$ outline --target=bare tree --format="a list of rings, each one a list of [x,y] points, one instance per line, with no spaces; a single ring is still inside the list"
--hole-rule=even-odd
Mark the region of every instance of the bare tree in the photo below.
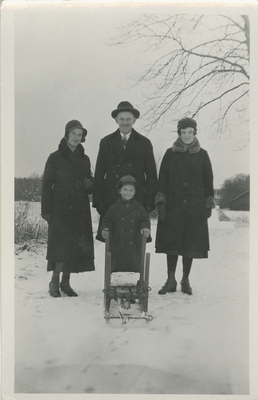
[[[249,37],[249,20],[247,16],[205,15],[197,15],[179,14],[175,15],[157,14],[143,14],[142,18],[132,19],[124,25],[118,27],[120,35],[112,38],[112,44],[121,45],[142,41],[142,50],[146,51],[144,63],[144,73],[141,65],[140,72],[130,77],[134,85],[143,85],[145,101],[142,106],[146,130],[161,127],[165,122],[173,122],[185,116],[197,117],[207,122],[205,127],[210,135],[219,139],[222,135],[234,135],[240,149],[249,143],[249,58],[250,54]]]

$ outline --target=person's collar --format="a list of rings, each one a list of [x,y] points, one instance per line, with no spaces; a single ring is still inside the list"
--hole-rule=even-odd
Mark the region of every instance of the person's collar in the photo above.
[[[131,200],[126,200],[121,197],[122,202],[126,204],[132,203],[134,198],[130,199]]]
[[[62,153],[65,158],[68,158],[71,153],[73,153],[71,149],[68,147],[66,137],[62,138],[58,147],[58,150]],[[84,155],[84,147],[83,147],[80,142],[79,144],[75,150],[76,154],[78,151],[83,158]]]
[[[197,138],[195,137],[193,141],[193,142],[188,145],[183,143],[183,142],[180,137],[178,137],[172,146],[172,150],[175,152],[184,152],[188,151],[191,153],[198,153],[200,150],[200,144]]]
[[[121,138],[123,139],[125,136],[127,140],[129,139],[132,132],[132,131],[127,134],[124,134],[120,131]]]

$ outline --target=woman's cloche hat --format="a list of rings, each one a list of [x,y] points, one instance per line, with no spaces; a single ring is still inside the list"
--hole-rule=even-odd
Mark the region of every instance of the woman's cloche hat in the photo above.
[[[117,184],[117,189],[119,190],[124,186],[128,184],[129,185],[133,185],[137,190],[137,183],[136,179],[132,176],[131,175],[128,175],[121,177]]]
[[[123,112],[125,111],[130,112],[135,116],[133,117],[139,118],[140,114],[140,112],[136,109],[133,106],[130,102],[126,101],[123,101],[118,104],[117,109],[113,110],[111,114],[112,117],[115,118],[117,117],[118,113]]]
[[[180,129],[184,129],[188,127],[191,127],[195,129],[196,132],[197,128],[197,124],[195,120],[191,118],[184,118],[180,120],[179,119],[177,126],[177,131],[179,135],[180,133]]]
[[[72,120],[68,122],[65,127],[65,136],[67,136],[68,132],[73,129],[76,128],[81,128],[83,131],[83,136],[81,142],[84,142],[85,140],[86,134],[87,136],[87,131],[78,120]]]

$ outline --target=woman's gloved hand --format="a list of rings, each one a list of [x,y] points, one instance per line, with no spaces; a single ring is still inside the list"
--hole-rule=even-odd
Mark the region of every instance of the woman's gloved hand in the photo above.
[[[146,228],[144,228],[139,232],[142,232],[140,233],[146,237],[144,238],[148,238],[150,235],[150,230]]]
[[[108,228],[106,228],[102,231],[102,235],[104,239],[107,239],[109,237],[110,233]]]
[[[83,184],[86,190],[91,190],[93,186],[93,182],[89,179],[85,177],[83,181]]]
[[[162,221],[164,221],[166,217],[166,207],[165,203],[161,202],[160,201],[157,205],[159,219]]]

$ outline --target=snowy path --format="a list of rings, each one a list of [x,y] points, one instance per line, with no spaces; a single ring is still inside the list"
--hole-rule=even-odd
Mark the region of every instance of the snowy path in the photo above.
[[[155,317],[151,323],[140,320],[133,320],[122,326],[119,320],[111,320],[107,325],[103,317],[104,244],[95,242],[96,260],[96,271],[71,276],[71,284],[80,296],[76,298],[63,297],[56,299],[50,297],[47,291],[50,274],[46,272],[45,248],[36,248],[34,252],[26,250],[16,256],[15,347],[15,393],[110,393],[195,394],[248,394],[248,337],[249,333],[248,326],[249,228],[231,221],[225,222],[218,220],[218,214],[215,210],[209,222],[211,249],[208,260],[194,260],[190,281],[193,288],[193,296],[181,294],[180,286],[182,267],[180,258],[177,269],[178,292],[162,296],[156,294],[166,279],[165,255],[154,254],[154,242],[147,245],[147,251],[151,253],[151,262],[149,312]],[[155,239],[155,223],[153,223],[151,236]]]

